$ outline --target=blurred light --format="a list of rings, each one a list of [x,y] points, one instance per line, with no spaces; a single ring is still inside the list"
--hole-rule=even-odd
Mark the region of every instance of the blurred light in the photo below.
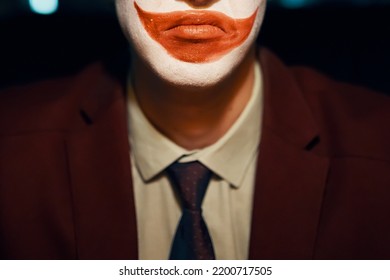
[[[45,15],[52,14],[56,12],[58,8],[58,0],[29,0],[29,4],[32,11],[39,14],[43,14]]]
[[[280,0],[280,4],[285,7],[288,8],[300,8],[306,6],[307,3],[308,5],[308,0]]]

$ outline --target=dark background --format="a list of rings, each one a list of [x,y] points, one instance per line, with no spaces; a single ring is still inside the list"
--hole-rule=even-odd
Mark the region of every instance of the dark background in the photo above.
[[[265,20],[259,39],[259,43],[268,47],[280,56],[288,65],[309,65],[336,79],[368,87],[389,94],[390,90],[390,0],[272,0],[269,4]],[[0,0],[0,88],[27,83],[48,78],[75,73],[87,64],[96,60],[107,59],[125,51],[128,47],[117,22],[112,0],[60,0],[58,12],[50,15],[40,15],[32,11],[28,0]]]

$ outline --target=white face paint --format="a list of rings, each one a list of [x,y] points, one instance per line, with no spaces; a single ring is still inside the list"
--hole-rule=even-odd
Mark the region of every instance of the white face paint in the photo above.
[[[151,68],[161,78],[177,86],[186,86],[205,87],[215,85],[223,79],[236,67],[240,64],[256,39],[263,20],[266,0],[231,0],[203,1],[205,6],[192,4],[192,0],[116,0],[117,11],[122,28],[132,44],[136,52]]]

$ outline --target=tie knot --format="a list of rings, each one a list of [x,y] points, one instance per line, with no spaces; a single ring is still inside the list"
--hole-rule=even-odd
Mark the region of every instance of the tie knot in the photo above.
[[[176,162],[171,165],[167,168],[168,177],[169,177],[173,185],[176,189],[181,201],[184,208],[194,211],[199,211],[209,182],[212,174],[210,170],[199,162],[195,160],[194,162],[182,163]]]

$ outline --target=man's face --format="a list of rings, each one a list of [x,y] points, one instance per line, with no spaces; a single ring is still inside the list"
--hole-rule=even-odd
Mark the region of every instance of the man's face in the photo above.
[[[117,11],[121,25],[139,57],[161,78],[177,86],[186,86],[205,87],[214,85],[226,77],[236,67],[240,64],[255,40],[263,20],[266,0],[116,0]]]

